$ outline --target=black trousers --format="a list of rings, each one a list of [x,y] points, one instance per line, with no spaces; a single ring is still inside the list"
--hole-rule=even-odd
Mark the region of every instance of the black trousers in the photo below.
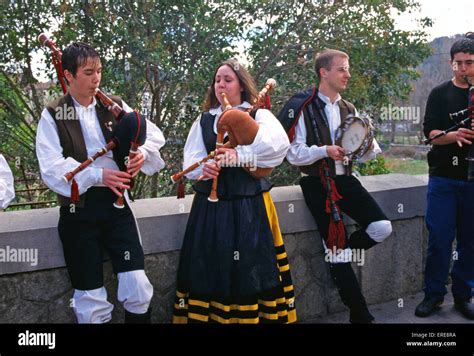
[[[86,199],[84,208],[76,208],[73,213],[69,207],[61,207],[58,228],[61,241],[63,246],[64,256],[73,287],[80,290],[92,290],[103,286],[103,249],[107,250],[111,259],[113,267],[115,273],[144,269],[144,256],[133,214],[127,204],[123,209],[118,209],[113,206],[116,196],[109,188],[93,187],[86,192]]]
[[[352,176],[340,175],[335,177],[336,188],[343,198],[337,202],[342,212],[354,219],[361,228],[353,233],[348,240],[348,246],[352,248],[360,248],[367,249],[376,244],[367,234],[365,231],[368,225],[376,221],[388,219],[376,202],[356,177]],[[317,224],[321,236],[326,242],[330,220],[330,215],[325,211],[327,194],[319,178],[320,177],[308,176],[300,178],[300,185],[307,205]]]
[[[337,190],[343,198],[337,202],[341,210],[357,222],[362,227],[353,233],[347,241],[348,248],[355,248],[368,249],[376,244],[365,231],[370,223],[381,220],[388,220],[376,202],[362,185],[358,179],[353,176],[336,176],[335,181]],[[350,263],[329,263],[330,273],[333,281],[337,288],[342,301],[350,310],[350,323],[370,323],[374,318],[370,313],[367,307],[366,301],[361,291],[360,286]],[[306,203],[317,224],[321,237],[326,241],[330,220],[330,216],[325,210],[327,194],[319,178],[320,177],[306,176],[300,179],[300,183]]]

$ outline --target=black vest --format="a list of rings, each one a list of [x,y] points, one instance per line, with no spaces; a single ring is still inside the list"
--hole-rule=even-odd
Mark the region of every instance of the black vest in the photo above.
[[[317,100],[321,111],[324,111],[325,105],[324,101],[320,99],[318,95],[316,95],[308,106],[311,105],[312,111],[314,114],[319,137],[321,140],[322,145],[333,145],[329,129],[318,108],[314,101]],[[318,145],[315,137],[310,118],[310,115],[308,107],[304,107],[304,120],[307,131],[306,143],[309,147],[313,145]],[[349,114],[355,114],[355,108],[353,104],[343,99],[338,102],[340,111],[341,123],[341,127]],[[319,171],[322,160],[319,160],[308,166],[300,166],[299,168],[303,173],[314,176],[319,176]],[[331,159],[328,159],[329,167],[332,176],[336,176],[335,167],[335,161]],[[333,144],[341,146],[341,137]],[[351,166],[347,168],[351,170]]]
[[[270,190],[272,185],[267,178],[257,179],[251,176],[247,171],[240,167],[223,167],[220,172],[218,180],[217,192],[219,199],[229,200],[244,197],[254,196]],[[213,129],[215,117],[208,112],[204,112],[201,117],[200,122],[202,133],[204,143],[208,154],[215,150],[216,146],[217,135]],[[211,192],[213,179],[197,182],[192,186],[196,192],[208,195]],[[256,110],[250,114],[255,119]]]
[[[58,130],[58,134],[64,157],[71,157],[81,163],[87,159],[87,151],[79,119],[77,116],[71,95],[68,93],[47,105],[47,109],[51,115],[55,122]],[[114,127],[115,129],[116,121],[114,116],[97,98],[96,111],[102,132],[106,142],[111,140]],[[71,202],[69,198],[58,194],[58,201],[61,206],[69,206]],[[81,194],[79,203],[75,203],[77,207],[84,207],[85,195]],[[122,107],[122,100],[118,97],[114,96],[109,97]]]

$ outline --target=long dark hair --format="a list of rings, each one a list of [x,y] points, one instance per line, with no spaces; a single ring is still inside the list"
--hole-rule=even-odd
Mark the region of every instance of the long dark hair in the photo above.
[[[212,81],[207,91],[206,97],[203,106],[203,110],[206,111],[219,105],[218,99],[217,99],[214,86],[217,72],[222,66],[226,65],[230,67],[236,75],[239,81],[240,85],[243,90],[241,93],[241,102],[246,101],[253,105],[257,102],[258,95],[256,87],[253,79],[249,73],[244,66],[239,63],[236,59],[228,59],[218,65],[216,69],[212,78]]]

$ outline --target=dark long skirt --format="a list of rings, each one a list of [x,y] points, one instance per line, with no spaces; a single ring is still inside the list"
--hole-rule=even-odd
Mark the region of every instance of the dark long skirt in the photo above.
[[[173,323],[202,322],[239,323],[255,323],[266,322],[289,323],[296,321],[295,299],[288,261],[279,226],[275,208],[268,191],[260,195],[232,200],[220,200],[216,203],[209,203],[205,195],[196,193],[187,226],[180,258],[177,287],[173,316]]]

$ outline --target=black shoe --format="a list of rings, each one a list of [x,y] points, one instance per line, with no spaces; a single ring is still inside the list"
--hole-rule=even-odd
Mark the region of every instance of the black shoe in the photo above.
[[[419,317],[427,317],[431,315],[434,311],[438,310],[440,305],[442,304],[444,299],[443,298],[435,297],[426,297],[425,295],[425,297],[421,303],[417,306],[415,311],[415,315]]]
[[[350,310],[350,323],[370,323],[375,319],[368,310],[366,301],[361,291],[360,286],[350,263],[329,264],[331,276],[337,288],[342,301]]]
[[[138,314],[132,313],[126,310],[125,311],[125,318],[124,323],[129,324],[150,324],[151,322],[151,308],[149,308],[147,312],[143,314]]]
[[[457,310],[466,318],[470,320],[474,320],[474,304],[471,303],[469,299],[467,300],[455,300],[454,306],[456,310]]]

